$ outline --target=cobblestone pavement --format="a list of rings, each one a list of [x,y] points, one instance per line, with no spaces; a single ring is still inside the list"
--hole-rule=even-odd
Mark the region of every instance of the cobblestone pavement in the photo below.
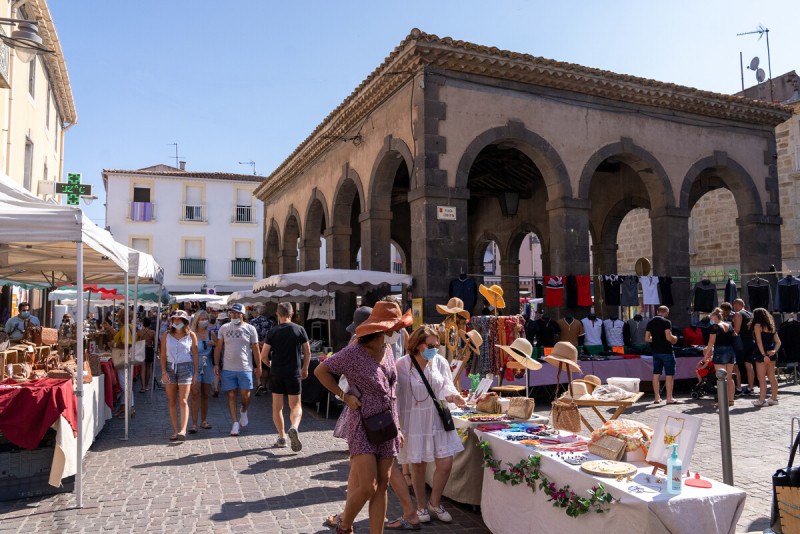
[[[268,396],[256,397],[249,412],[250,426],[237,438],[228,436],[231,424],[225,399],[212,397],[209,418],[214,429],[201,431],[180,445],[168,442],[170,432],[164,391],[157,391],[154,404],[146,404],[144,395],[137,394],[137,415],[131,425],[129,442],[122,442],[123,424],[121,420],[109,420],[86,457],[84,509],[77,510],[73,493],[0,503],[0,531],[39,532],[161,532],[166,531],[229,532],[270,531],[286,533],[328,532],[321,525],[326,514],[342,510],[348,472],[348,460],[344,442],[331,436],[335,418],[326,419],[306,405],[301,430],[303,452],[271,448],[277,436],[271,421],[271,402]],[[749,400],[739,400],[731,412],[735,484],[749,492],[738,532],[761,532],[767,526],[772,472],[787,463],[790,417],[797,414],[800,386],[781,387],[781,405],[759,410],[751,407]],[[720,481],[719,422],[707,399],[677,406],[680,411],[702,417],[704,421],[690,469]],[[430,532],[488,532],[479,515],[469,507],[446,503],[455,520],[450,524],[434,522],[423,529]],[[647,396],[625,415],[651,425],[655,424],[659,407],[649,404]],[[398,501],[390,492],[388,517],[399,516]],[[356,531],[369,531],[366,511],[357,518]],[[547,402],[541,401],[536,412],[547,413]],[[593,412],[589,422],[600,424]]]

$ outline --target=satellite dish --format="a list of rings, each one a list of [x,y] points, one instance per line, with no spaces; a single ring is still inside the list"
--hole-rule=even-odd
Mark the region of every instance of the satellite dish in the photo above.
[[[750,64],[749,69],[754,71],[757,70],[760,63],[759,57],[755,57],[751,60]]]
[[[759,68],[756,72],[756,78],[758,83],[764,82],[765,78],[765,72],[763,69]]]

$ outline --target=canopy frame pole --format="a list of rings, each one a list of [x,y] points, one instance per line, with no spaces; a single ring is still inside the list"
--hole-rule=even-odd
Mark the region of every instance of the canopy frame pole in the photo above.
[[[84,386],[83,382],[84,368],[84,344],[83,299],[79,298],[77,304],[77,315],[80,320],[76,325],[77,331],[76,339],[77,361],[78,359],[77,372],[77,449],[75,490],[77,494],[77,508],[83,508],[83,453],[84,409],[83,398]],[[77,282],[79,291],[82,295],[83,285],[83,242],[77,242],[76,251]]]
[[[136,265],[136,272],[134,280],[134,301],[133,310],[136,315],[133,316],[138,317],[139,275],[139,263],[137,260]],[[134,354],[137,340],[138,329],[136,328],[137,322],[135,318],[132,330],[132,340],[131,344]],[[129,419],[130,409],[131,408],[126,405],[126,419]],[[132,399],[132,376],[131,378],[131,401]],[[130,424],[127,420],[125,424]],[[141,380],[141,374],[140,376],[140,382]]]
[[[129,416],[130,402],[129,373],[130,351],[130,342],[129,335],[130,331],[129,324],[129,273],[126,269],[125,276],[125,293],[123,313],[124,317],[124,334],[122,338],[124,341],[124,367],[123,374],[124,382],[123,386],[125,407],[124,420],[125,418],[123,441],[127,441],[129,437]]]
[[[158,351],[158,360],[160,365],[160,333],[161,303],[163,292],[163,281],[159,286],[156,321],[155,335],[154,348],[153,346],[154,356]],[[154,395],[155,380],[154,378],[156,366],[156,361],[155,358],[150,371],[150,380],[149,389],[150,387],[149,403],[152,404]]]

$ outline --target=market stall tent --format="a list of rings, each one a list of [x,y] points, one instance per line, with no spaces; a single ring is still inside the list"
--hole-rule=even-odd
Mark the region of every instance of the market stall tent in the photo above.
[[[302,290],[296,289],[290,291],[278,290],[261,292],[257,294],[251,291],[244,291],[232,293],[227,299],[227,306],[237,302],[247,306],[257,305],[266,302],[275,302],[286,301],[298,303],[310,302],[314,299],[323,298],[335,296],[326,291]]]
[[[410,285],[413,278],[409,275],[367,270],[328,269],[320,269],[307,271],[274,275],[256,282],[253,287],[253,292],[258,293],[263,291],[280,290],[288,291],[293,290],[325,290],[331,292],[344,292],[355,293],[371,291],[380,287],[391,286]]]

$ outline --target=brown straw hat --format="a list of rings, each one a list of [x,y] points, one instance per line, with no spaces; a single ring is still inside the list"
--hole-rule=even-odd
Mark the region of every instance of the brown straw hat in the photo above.
[[[472,330],[466,333],[468,347],[473,353],[478,354],[480,353],[480,349],[482,345],[483,340],[480,334],[476,330]]]
[[[573,371],[582,372],[581,368],[577,362],[578,358],[578,352],[575,346],[568,342],[562,341],[557,343],[553,348],[550,355],[543,358],[543,360],[557,367],[561,364],[564,364]]]
[[[381,301],[376,303],[370,316],[356,328],[356,336],[360,337],[379,332],[392,332],[410,326],[413,322],[413,318],[410,310],[403,315],[399,306],[395,303]]]
[[[488,301],[490,305],[498,309],[505,308],[505,303],[503,297],[503,289],[497,285],[493,285],[489,287],[481,284],[479,288],[479,291],[484,298]]]
[[[500,345],[495,345],[499,348],[503,350],[507,353],[518,363],[523,364],[527,369],[534,370],[542,369],[542,364],[532,358],[533,348],[529,341],[526,339],[521,337],[514,340],[510,346]]]
[[[464,305],[463,301],[459,298],[453,296],[448,302],[446,306],[438,304],[436,306],[437,311],[441,314],[444,315],[456,314],[460,315],[466,319],[470,319],[470,313],[464,309]]]
[[[577,379],[573,381],[573,384],[577,382],[585,383],[589,393],[592,393],[596,387],[602,385],[602,382],[600,378],[594,375],[585,375],[583,379]]]

